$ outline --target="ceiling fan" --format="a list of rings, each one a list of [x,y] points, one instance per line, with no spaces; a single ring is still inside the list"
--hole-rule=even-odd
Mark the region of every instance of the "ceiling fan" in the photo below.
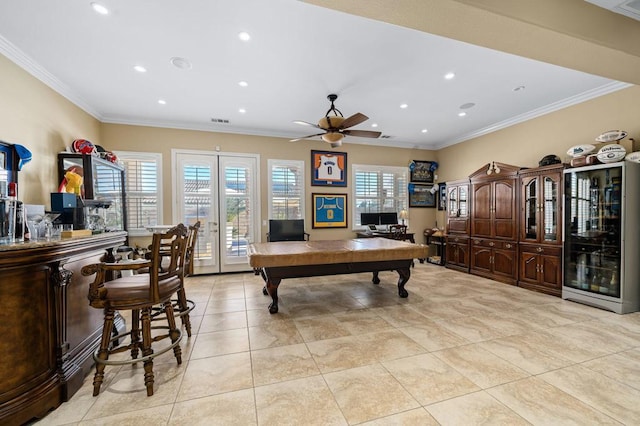
[[[334,101],[339,97],[335,94],[331,94],[327,96],[332,105],[323,118],[321,118],[317,125],[312,123],[297,120],[293,123],[314,127],[323,131],[323,132],[290,140],[293,142],[312,137],[319,136],[333,148],[338,147],[342,145],[342,139],[346,136],[377,138],[381,136],[382,132],[362,130],[349,130],[349,128],[368,120],[368,117],[361,113],[357,113],[345,119],[342,113],[334,106]]]

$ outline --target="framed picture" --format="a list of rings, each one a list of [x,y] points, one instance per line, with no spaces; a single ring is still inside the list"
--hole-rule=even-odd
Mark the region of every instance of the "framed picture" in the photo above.
[[[434,174],[435,166],[433,168],[434,162],[430,161],[425,161],[413,160],[410,166],[410,182],[427,183],[434,183]]]
[[[327,151],[319,151],[311,150],[312,186],[326,186],[347,187],[347,153]]]
[[[347,228],[347,194],[327,194],[313,193],[312,196],[313,209],[312,214],[312,228]]]
[[[438,201],[438,210],[446,210],[446,185],[440,183],[438,191],[439,192]]]
[[[436,203],[437,191],[432,191],[434,185],[418,184],[410,183],[408,187],[409,191],[409,207],[420,208],[420,207],[431,208],[436,208]]]

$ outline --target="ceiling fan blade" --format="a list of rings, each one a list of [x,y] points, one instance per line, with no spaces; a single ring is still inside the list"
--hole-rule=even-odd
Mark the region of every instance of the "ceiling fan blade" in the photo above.
[[[367,116],[361,113],[357,113],[345,119],[340,126],[341,129],[345,129],[359,124],[369,119],[368,118]]]
[[[383,134],[380,132],[375,131],[359,130],[345,130],[340,133],[342,133],[349,136],[364,137],[371,138],[377,138],[381,136]]]
[[[325,132],[321,133],[312,135],[305,136],[298,138],[290,140],[290,142],[295,142],[300,140],[307,139],[312,137],[324,135],[327,132]]]
[[[321,127],[315,124],[299,120],[295,120],[294,123],[302,125],[314,127],[319,129],[323,129]]]

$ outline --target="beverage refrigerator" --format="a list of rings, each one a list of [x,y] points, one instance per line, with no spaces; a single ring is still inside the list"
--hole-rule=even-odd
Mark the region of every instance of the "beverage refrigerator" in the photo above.
[[[568,169],[564,170],[564,198],[563,277],[562,298],[623,314],[640,310],[640,163],[623,161]]]

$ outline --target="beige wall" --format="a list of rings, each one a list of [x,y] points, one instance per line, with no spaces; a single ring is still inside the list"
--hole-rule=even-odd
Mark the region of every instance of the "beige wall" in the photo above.
[[[433,151],[393,148],[375,147],[345,143],[338,151],[347,153],[348,179],[346,188],[338,188],[311,186],[310,150],[332,150],[326,143],[319,141],[301,141],[292,143],[285,139],[232,134],[170,129],[126,125],[102,124],[101,137],[105,149],[146,152],[160,152],[163,157],[163,190],[166,195],[163,213],[165,222],[170,223],[173,214],[170,196],[172,188],[173,173],[168,173],[171,169],[171,149],[176,148],[209,151],[214,152],[218,146],[221,153],[251,153],[260,155],[260,184],[262,220],[268,220],[267,178],[268,174],[267,159],[292,159],[305,161],[307,201],[305,224],[313,240],[353,238],[350,219],[348,229],[312,229],[311,196],[312,192],[329,193],[348,193],[348,200],[352,200],[351,165],[356,164],[382,165],[408,167],[411,160],[436,160],[436,155]],[[420,233],[427,227],[434,227],[436,209],[417,208],[410,210],[410,227],[412,231]],[[267,230],[264,226],[262,230],[263,238]]]
[[[58,188],[56,153],[65,149],[75,138],[84,138],[99,143],[100,122],[33,77],[4,56],[0,55],[0,140],[25,146],[32,152],[33,158],[19,173],[19,196],[26,204],[49,204],[49,194]]]

